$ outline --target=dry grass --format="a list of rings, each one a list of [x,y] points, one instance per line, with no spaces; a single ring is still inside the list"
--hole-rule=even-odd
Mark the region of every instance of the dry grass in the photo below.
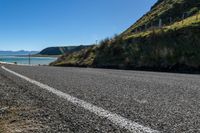
[[[37,111],[37,109],[36,108],[24,107],[26,108],[16,107],[11,107],[13,108],[8,108],[4,113],[0,115],[0,133],[16,133],[27,132],[36,131],[42,128],[48,128],[46,127],[45,127],[39,122],[33,119],[28,118],[20,115],[23,114],[27,114],[32,113]]]

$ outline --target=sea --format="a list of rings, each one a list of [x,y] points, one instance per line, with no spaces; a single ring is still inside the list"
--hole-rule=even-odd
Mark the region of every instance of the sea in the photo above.
[[[28,65],[30,64],[31,65],[49,65],[49,63],[53,62],[58,58],[54,57],[30,57],[29,59],[29,56],[21,55],[0,55],[0,62],[12,63]]]

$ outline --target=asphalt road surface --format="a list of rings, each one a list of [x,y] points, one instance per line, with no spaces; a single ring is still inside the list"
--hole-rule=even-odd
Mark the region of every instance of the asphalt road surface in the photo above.
[[[14,91],[20,91],[20,96],[19,96],[13,100],[19,99],[30,106],[36,106],[44,110],[35,116],[43,123],[50,128],[43,130],[41,128],[40,132],[45,132],[94,133],[102,132],[105,133],[110,132],[108,133],[149,132],[178,133],[200,133],[200,75],[162,73],[154,72],[132,71],[118,70],[102,69],[63,67],[33,66],[26,66],[4,65],[4,68],[0,67],[0,78],[4,78],[12,88],[18,88]]]

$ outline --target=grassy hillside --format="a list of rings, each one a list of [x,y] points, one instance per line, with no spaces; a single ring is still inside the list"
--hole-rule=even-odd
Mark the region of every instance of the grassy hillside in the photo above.
[[[81,51],[66,55],[61,58],[56,62],[52,63],[52,65],[65,66],[79,66],[102,67],[108,68],[141,69],[151,69],[168,71],[173,71],[200,70],[200,13],[195,11],[195,14],[192,15],[183,20],[178,20],[161,28],[151,28],[137,32],[132,33],[130,29],[134,29],[136,27],[144,21],[145,16],[143,17],[135,24],[121,35],[110,39],[106,39],[102,41],[100,45],[91,47],[87,49]],[[160,9],[162,4],[164,8],[163,2],[168,2],[171,0],[159,0],[152,8],[152,9],[148,14],[152,14],[156,9]],[[181,0],[182,3],[187,2],[187,0]],[[181,1],[175,0],[179,3]],[[164,12],[161,14],[165,14]]]
[[[51,65],[62,66],[92,66],[93,64],[93,60],[94,62],[96,52],[97,46],[91,46],[91,47],[83,49],[77,52],[69,53],[67,53],[59,58],[58,60],[52,63],[51,64]]]
[[[184,70],[195,69],[200,69],[200,20],[196,21],[196,16],[189,18],[183,23],[178,22],[170,26],[159,29],[141,33],[135,35],[131,35],[125,38],[117,38],[114,42],[110,41],[109,46],[105,45],[101,45],[97,50],[96,57],[94,60],[94,65],[98,67],[109,67],[122,68],[155,69],[160,70],[158,69],[167,70],[180,70],[186,69]]]
[[[90,46],[85,46],[82,45],[78,46],[73,46],[59,47],[50,47],[43,50],[39,53],[37,54],[40,55],[62,55],[66,53],[69,53],[81,50],[82,49],[89,47]]]
[[[147,29],[152,27],[156,27],[159,25],[159,21],[161,18],[163,26],[164,25],[170,25],[170,24],[181,20],[181,19],[189,17],[197,13],[200,9],[200,1],[196,0],[158,0],[158,1],[151,9],[151,11],[146,14],[142,17],[134,24],[129,28],[122,34],[123,36],[127,34],[134,34],[135,31],[139,31]]]

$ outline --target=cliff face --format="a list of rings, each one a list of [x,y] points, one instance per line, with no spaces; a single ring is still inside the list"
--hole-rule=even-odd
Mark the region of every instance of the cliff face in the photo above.
[[[73,66],[87,66],[94,67],[117,68],[140,69],[151,69],[168,71],[176,71],[195,70],[200,71],[200,24],[199,1],[195,0],[159,0],[152,8],[150,12],[149,12],[140,19],[132,26],[122,34],[111,39],[107,39],[102,41],[100,45],[69,54],[62,57],[56,62],[52,63],[52,65]],[[156,22],[158,24],[158,19],[162,19],[162,27],[155,26],[151,27],[145,26],[145,28],[138,28],[141,30],[136,32],[135,30],[142,25]],[[172,14],[173,22],[167,23],[168,16],[169,13]],[[180,15],[182,14],[188,14],[181,18]]]

